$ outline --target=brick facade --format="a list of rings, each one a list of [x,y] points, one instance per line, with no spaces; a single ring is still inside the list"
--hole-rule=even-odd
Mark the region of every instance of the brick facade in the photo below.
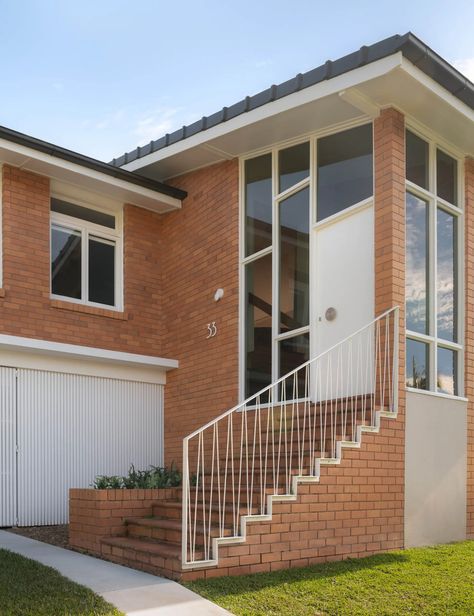
[[[120,313],[50,299],[50,196],[49,179],[5,164],[3,170],[3,283],[4,297],[0,297],[0,333],[150,355],[162,355],[164,347],[164,325],[162,316],[161,219],[157,214],[129,205],[124,207],[124,293],[125,311]]]
[[[179,359],[180,369],[168,373],[165,400],[165,460],[181,462],[183,437],[237,403],[238,387],[239,250],[238,215],[238,162],[234,160],[196,171],[175,179],[174,184],[189,192],[181,211],[170,213],[163,217],[163,291],[166,332],[165,354]],[[207,323],[216,321],[217,336],[207,339]],[[224,288],[224,297],[218,302],[214,302],[214,293],[219,288]]]
[[[474,538],[474,315],[473,311],[474,301],[474,158],[467,158],[465,165],[465,304],[466,308],[465,329],[465,395],[468,399],[467,433],[468,437],[467,452],[467,533],[468,538]]]
[[[374,209],[375,241],[375,314],[377,315],[395,306],[399,306],[399,382],[398,417],[390,426],[390,430],[383,430],[383,437],[389,437],[385,447],[381,448],[376,458],[382,461],[386,457],[391,459],[394,473],[393,482],[384,498],[389,500],[392,504],[394,514],[392,522],[398,527],[392,537],[394,547],[403,547],[404,539],[404,472],[405,450],[405,172],[405,124],[403,114],[391,108],[382,111],[380,115],[374,122],[374,158],[375,180]]]

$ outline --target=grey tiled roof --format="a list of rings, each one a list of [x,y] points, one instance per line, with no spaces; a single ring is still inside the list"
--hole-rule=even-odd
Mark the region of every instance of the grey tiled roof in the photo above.
[[[112,165],[119,167],[176,143],[261,106],[311,86],[394,54],[399,51],[422,71],[471,108],[474,109],[474,84],[409,31],[403,35],[395,35],[369,46],[362,46],[359,50],[334,61],[329,60],[324,64],[303,74],[298,74],[293,78],[278,85],[273,85],[269,88],[255,95],[246,97],[240,101],[213,114],[181,128],[156,140],[152,140],[149,144],[135,149],[111,161]]]

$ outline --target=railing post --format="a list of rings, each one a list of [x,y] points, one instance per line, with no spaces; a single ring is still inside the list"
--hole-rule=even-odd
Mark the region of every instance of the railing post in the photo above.
[[[398,399],[400,383],[399,382],[399,313],[400,309],[399,306],[396,306],[394,312],[394,339],[393,352],[394,356],[393,367],[393,377],[392,381],[393,393],[393,406],[392,411],[396,413],[398,410]]]
[[[188,438],[183,438],[183,466],[182,489],[182,564],[183,565],[187,564],[188,540],[188,497],[189,475],[188,443]]]

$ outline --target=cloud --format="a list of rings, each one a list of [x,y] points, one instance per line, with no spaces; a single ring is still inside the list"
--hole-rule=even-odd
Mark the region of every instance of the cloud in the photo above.
[[[469,58],[461,59],[454,62],[454,66],[469,79],[474,83],[474,56]]]
[[[108,129],[115,126],[121,126],[126,117],[125,111],[123,109],[119,109],[106,115],[103,119],[95,123],[95,129],[101,130]]]
[[[181,108],[171,108],[161,107],[146,114],[142,117],[137,119],[134,127],[131,132],[138,140],[138,145],[142,146],[148,143],[152,140],[156,139],[177,128],[180,123],[179,120],[182,110]]]

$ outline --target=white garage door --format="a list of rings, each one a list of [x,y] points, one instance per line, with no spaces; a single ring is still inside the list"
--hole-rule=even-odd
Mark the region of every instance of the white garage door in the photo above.
[[[6,516],[2,519],[4,509],[0,508],[0,526],[12,524],[11,511],[15,507],[18,526],[64,523],[68,521],[68,491],[70,487],[89,487],[97,474],[125,474],[132,462],[137,468],[145,468],[151,464],[159,465],[163,463],[163,385],[27,369],[4,369],[0,374],[3,382],[9,383],[11,372],[16,372],[16,395],[12,397],[2,396],[0,417],[12,416],[11,407],[14,401],[15,422],[11,422],[11,431],[16,425],[17,459],[15,472],[16,484],[13,490],[6,481],[0,497],[11,500],[5,508]]]

